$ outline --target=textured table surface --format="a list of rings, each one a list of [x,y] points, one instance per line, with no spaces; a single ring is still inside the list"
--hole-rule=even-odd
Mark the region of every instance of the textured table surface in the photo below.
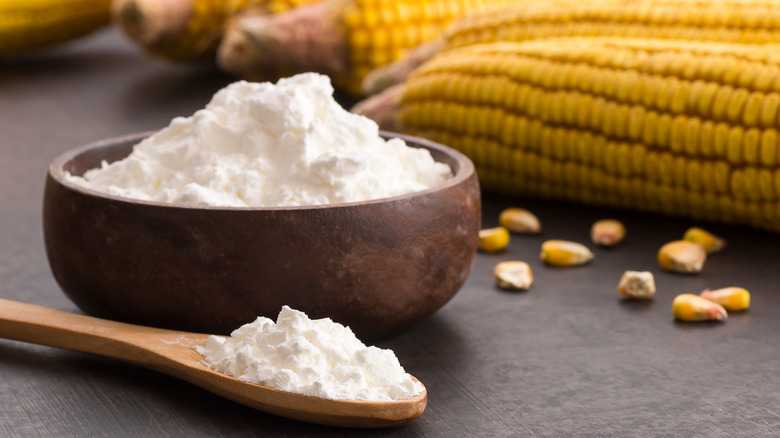
[[[442,437],[565,436],[644,437],[648,436],[757,437],[780,436],[780,235],[716,224],[702,224],[728,239],[728,249],[709,258],[702,275],[684,276],[661,272],[655,260],[658,247],[679,237],[694,221],[603,209],[485,196],[483,226],[494,226],[501,208],[523,205],[535,211],[545,225],[542,236],[514,237],[507,252],[478,256],[469,280],[456,297],[432,317],[401,334],[377,344],[394,350],[406,369],[426,384],[430,396],[427,410],[418,421],[399,429],[369,431],[328,428],[278,418],[237,405],[176,379],[115,361],[85,354],[0,339],[0,437],[171,436],[411,436]],[[41,223],[42,191],[47,164],[66,149],[102,138],[161,128],[175,116],[188,115],[205,105],[215,91],[233,80],[210,67],[173,65],[146,57],[117,31],[109,28],[71,44],[0,62],[0,297],[77,312],[77,308],[61,293],[49,270],[43,246]],[[587,241],[591,222],[609,216],[624,220],[629,236],[621,247],[609,250],[595,248],[596,258],[589,266],[564,269],[545,268],[538,260],[539,244],[548,237]],[[726,323],[685,324],[673,321],[670,309],[675,294],[733,285],[743,286],[753,293],[750,311],[731,314]],[[535,272],[535,285],[529,292],[502,292],[493,287],[492,268],[498,261],[527,260]],[[658,288],[655,299],[643,303],[620,300],[615,285],[625,269],[654,271]]]

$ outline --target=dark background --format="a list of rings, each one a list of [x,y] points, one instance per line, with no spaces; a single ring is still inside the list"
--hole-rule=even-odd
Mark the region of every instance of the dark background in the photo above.
[[[222,399],[182,381],[116,361],[90,355],[0,339],[0,437],[189,436],[420,436],[427,437],[580,436],[619,437],[640,436],[761,437],[780,436],[780,235],[749,229],[652,215],[484,195],[484,227],[496,225],[499,210],[511,206],[527,207],[539,215],[544,227],[542,236],[514,236],[507,252],[478,256],[469,280],[455,298],[432,317],[401,334],[377,344],[393,350],[407,370],[428,386],[429,405],[420,420],[399,429],[368,431],[321,427],[270,416]],[[207,66],[175,65],[147,57],[115,29],[106,29],[76,42],[0,61],[0,297],[75,312],[79,310],[61,293],[48,268],[42,240],[41,211],[43,185],[48,163],[63,151],[98,139],[165,127],[174,116],[189,115],[205,105],[215,91],[234,80]],[[588,266],[560,269],[545,267],[537,260],[542,240],[557,237],[587,243],[591,222],[612,216],[625,222],[629,234],[622,247],[594,250],[596,257]],[[732,313],[726,323],[679,323],[671,316],[671,302],[676,294],[728,286],[745,286],[753,295],[749,312]],[[710,257],[701,275],[685,276],[659,271],[655,252],[665,242],[678,239],[693,224],[708,228],[729,240],[726,250]],[[491,271],[497,262],[512,259],[529,261],[536,276],[529,292],[506,292],[495,289]],[[622,300],[615,289],[620,275],[627,269],[653,271],[659,291],[653,300],[638,303]]]

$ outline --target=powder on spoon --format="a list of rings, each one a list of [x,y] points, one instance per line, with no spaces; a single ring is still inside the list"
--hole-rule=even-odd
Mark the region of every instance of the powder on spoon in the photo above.
[[[230,337],[210,336],[204,346],[195,346],[196,351],[205,357],[203,363],[215,370],[243,381],[259,384],[285,391],[329,399],[344,399],[368,401],[389,401],[411,397],[423,391],[423,386],[407,374],[392,351],[363,344],[350,329],[327,318],[312,320],[304,313],[284,306],[278,316],[276,324],[270,318],[262,317],[233,331]]]

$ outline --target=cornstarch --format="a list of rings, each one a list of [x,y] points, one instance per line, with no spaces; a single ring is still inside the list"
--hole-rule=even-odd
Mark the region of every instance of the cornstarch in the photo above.
[[[230,337],[210,336],[204,346],[195,346],[196,350],[204,357],[204,363],[212,369],[244,381],[263,385],[290,392],[330,399],[345,399],[371,401],[386,401],[407,398],[422,392],[423,386],[404,371],[397,358],[391,350],[365,346],[350,329],[327,318],[314,320],[309,319],[305,313],[284,306],[278,316],[276,324],[269,318],[259,317],[254,321],[235,330]]]
[[[279,80],[277,84],[238,81],[217,92],[207,106],[188,117],[176,117],[170,125],[136,145],[132,153],[125,159],[87,171],[83,177],[66,175],[70,181],[101,192],[124,197],[158,202],[200,206],[259,207],[316,205],[371,200],[423,190],[441,184],[451,176],[451,169],[446,164],[435,162],[427,150],[410,147],[400,139],[385,140],[379,136],[377,124],[365,117],[350,113],[333,99],[333,88],[327,76],[310,72]]]

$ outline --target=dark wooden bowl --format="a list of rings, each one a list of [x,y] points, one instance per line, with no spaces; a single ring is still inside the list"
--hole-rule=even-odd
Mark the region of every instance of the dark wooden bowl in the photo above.
[[[275,319],[283,304],[305,312],[312,318],[328,317],[349,327],[366,342],[394,334],[435,312],[451,299],[465,282],[475,259],[481,207],[478,180],[471,160],[454,150],[425,140],[387,133],[382,136],[403,138],[409,145],[428,149],[436,160],[450,165],[455,176],[442,186],[421,192],[373,201],[322,206],[263,208],[190,207],[121,198],[89,190],[65,181],[65,170],[80,176],[88,169],[126,157],[136,143],[152,133],[143,133],[92,143],[59,156],[50,165],[45,186],[43,220],[45,244],[52,273],[65,294],[86,313],[109,319],[181,330],[225,334],[261,315]]]

